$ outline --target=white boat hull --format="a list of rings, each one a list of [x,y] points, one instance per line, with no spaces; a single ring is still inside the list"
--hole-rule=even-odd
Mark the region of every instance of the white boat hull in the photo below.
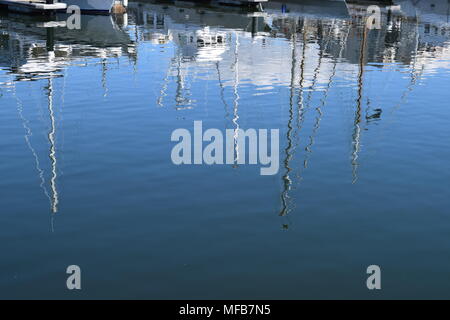
[[[115,0],[60,0],[60,1],[65,3],[69,6],[73,5],[78,6],[81,10],[82,12],[101,13],[110,13],[115,2]]]

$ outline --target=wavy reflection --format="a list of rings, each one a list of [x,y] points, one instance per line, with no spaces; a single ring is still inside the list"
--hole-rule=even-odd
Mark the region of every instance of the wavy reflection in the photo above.
[[[367,35],[368,29],[364,25],[363,29],[360,50],[360,55],[359,68],[357,80],[357,94],[355,115],[354,122],[354,127],[352,137],[352,146],[353,148],[351,156],[352,172],[352,183],[356,183],[358,178],[357,174],[359,153],[361,146],[361,126],[360,126],[362,114],[362,105],[364,82],[364,74],[365,58]]]
[[[31,138],[33,135],[32,130],[29,124],[29,120],[27,120],[23,113],[23,103],[17,95],[16,91],[14,86],[14,94],[17,104],[17,108],[19,116],[22,122],[23,127],[26,133],[24,137],[27,145],[33,156],[35,162],[35,166],[39,177],[40,183],[39,187],[43,190],[44,194],[48,199],[52,208],[53,208],[53,201],[50,196],[46,186],[45,176],[45,171],[41,167],[40,161],[37,153],[31,142]]]
[[[59,196],[56,183],[57,177],[57,168],[56,145],[56,127],[54,110],[53,101],[53,80],[49,77],[47,86],[48,94],[48,108],[51,126],[50,132],[48,134],[48,138],[50,145],[50,150],[49,157],[51,161],[51,176],[50,183],[52,194],[52,204],[51,208],[53,213],[57,213],[58,209],[59,201]]]
[[[239,100],[240,98],[238,90],[239,84],[239,37],[237,33],[235,36],[235,55],[234,68],[235,76],[233,90],[234,97],[233,104],[233,117],[232,121],[234,126],[234,133],[233,138],[235,159],[234,161],[236,167],[239,160],[239,131],[240,127],[238,122],[239,118],[238,110],[239,106]]]
[[[276,210],[279,216],[286,217],[295,210],[296,189],[306,174],[314,170],[311,160],[318,156],[318,136],[340,117],[347,123],[343,146],[336,146],[345,157],[345,164],[353,184],[362,181],[365,155],[371,147],[371,139],[377,139],[380,128],[395,122],[394,113],[407,103],[412,91],[439,71],[450,67],[450,6],[447,0],[433,2],[434,6],[428,6],[426,1],[394,1],[389,5],[381,6],[381,30],[366,29],[367,6],[352,2],[346,4],[341,1],[271,1],[262,9],[225,8],[218,5],[189,5],[185,3],[163,4],[149,0],[130,3],[128,19],[120,25],[110,17],[84,17],[82,29],[79,33],[60,28],[47,28],[33,18],[1,17],[0,50],[1,87],[6,93],[19,82],[44,82],[50,128],[46,134],[50,170],[45,166],[36,141],[32,138],[32,119],[26,115],[19,91],[14,91],[19,116],[25,131],[25,142],[33,157],[41,188],[50,201],[52,214],[60,211],[59,176],[63,151],[58,136],[57,107],[54,100],[56,77],[68,77],[64,70],[98,66],[98,84],[105,102],[126,91],[123,87],[113,90],[115,66],[133,71],[134,80],[140,79],[145,69],[141,65],[145,63],[151,84],[145,93],[152,107],[167,107],[157,111],[165,115],[173,113],[200,118],[206,117],[202,105],[208,105],[208,112],[217,106],[220,111],[207,113],[211,117],[224,114],[225,127],[231,127],[233,132],[234,167],[241,162],[239,133],[241,126],[254,123],[283,129],[284,142],[276,198]],[[395,93],[391,92],[387,81],[380,86],[386,77],[392,77],[402,84]],[[275,109],[282,113],[282,125],[269,118],[267,108],[272,116]],[[287,93],[283,102],[270,104],[270,98],[281,92]],[[262,101],[270,106],[254,111],[246,106]],[[379,97],[384,89],[393,96],[388,103]],[[380,92],[371,91],[371,81],[375,82]],[[331,110],[337,105],[343,108]]]
[[[327,102],[330,89],[332,86],[334,78],[335,78],[338,64],[338,59],[341,59],[349,33],[350,29],[347,29],[347,31],[342,39],[340,46],[340,50],[338,56],[334,59],[331,73],[328,82],[324,91],[323,96],[320,101],[320,105],[316,109],[316,119],[313,128],[312,132],[309,137],[310,143],[304,148],[307,152],[304,159],[303,163],[303,167],[306,169],[308,166],[308,162],[310,157],[312,153],[312,148],[315,142],[315,138],[319,129],[320,129],[320,124],[322,120],[323,114],[322,110],[325,106]],[[334,20],[333,23],[330,27],[327,39],[331,36],[331,34],[334,24]],[[328,39],[324,49],[327,50],[329,42]]]
[[[292,63],[291,72],[291,81],[289,103],[289,113],[287,125],[287,130],[286,135],[287,145],[284,151],[285,155],[285,158],[283,162],[285,171],[284,175],[282,177],[283,185],[283,189],[281,195],[281,210],[279,214],[281,216],[286,216],[291,210],[289,202],[289,195],[288,193],[291,187],[292,181],[290,177],[290,173],[292,170],[289,163],[292,158],[293,147],[293,140],[292,136],[293,132],[293,127],[292,123],[294,119],[294,98],[296,85],[295,84],[296,62],[297,32],[296,34],[296,23],[293,24],[294,32],[292,36],[292,54],[291,59]]]
[[[301,58],[299,66],[300,72],[298,99],[297,106],[297,112],[294,114],[294,98],[296,86],[295,81],[296,65],[297,29],[297,22],[293,23],[293,28],[294,32],[292,38],[292,56],[291,60],[292,64],[291,73],[291,80],[289,106],[289,114],[286,137],[287,141],[287,145],[285,149],[285,157],[284,162],[285,173],[282,177],[283,185],[283,189],[281,193],[281,210],[278,216],[286,216],[293,208],[293,204],[289,193],[293,185],[293,181],[290,175],[292,170],[290,163],[293,158],[296,145],[294,143],[295,132],[299,133],[303,122],[303,115],[304,110],[303,106],[303,93],[305,77],[306,54],[307,44],[307,39],[304,21],[300,24],[302,32],[302,47]],[[294,130],[293,121],[296,114],[297,118],[296,128]]]

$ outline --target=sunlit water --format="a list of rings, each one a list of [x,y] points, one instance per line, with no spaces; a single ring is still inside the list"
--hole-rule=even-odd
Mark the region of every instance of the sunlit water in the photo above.
[[[53,45],[50,34],[36,20],[22,16],[0,16],[0,249],[0,298],[268,298],[450,298],[449,140],[450,27],[445,9],[448,1],[436,1],[436,7],[415,7],[408,1],[400,1],[401,11],[383,9],[382,30],[363,30],[360,6],[345,6],[344,2],[299,1],[283,15],[280,2],[267,5],[265,13],[251,14],[230,8],[199,8],[131,2],[128,17],[84,17],[81,31],[55,28]],[[259,165],[174,165],[170,159],[172,131],[179,128],[193,129],[193,121],[202,119],[204,128],[231,129],[280,129],[280,169],[277,175],[261,177]],[[82,291],[66,289],[66,266],[79,265],[82,271]],[[366,268],[374,263],[382,269],[382,291],[368,291]]]

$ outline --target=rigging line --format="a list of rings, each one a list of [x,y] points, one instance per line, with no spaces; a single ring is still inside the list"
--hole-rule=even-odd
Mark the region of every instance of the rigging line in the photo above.
[[[298,104],[297,121],[296,125],[297,129],[297,134],[294,130],[292,123],[294,119],[293,102],[294,88],[295,69],[296,55],[295,51],[296,45],[296,36],[297,26],[295,25],[293,52],[291,78],[290,112],[290,115],[288,123],[288,129],[287,136],[288,144],[285,151],[286,157],[284,161],[284,165],[286,169],[286,173],[283,177],[284,187],[282,194],[282,209],[279,215],[284,217],[293,209],[289,207],[290,198],[288,193],[291,189],[293,181],[288,174],[293,170],[289,167],[289,163],[293,157],[293,152],[295,148],[293,144],[293,140],[297,140],[299,131],[300,131],[304,119],[303,116],[303,86],[305,78],[304,74],[305,68],[306,54],[307,40],[304,20],[303,22],[302,31],[303,38],[302,57],[300,64],[300,75]]]
[[[323,50],[320,50],[319,55],[319,61],[317,66],[315,70],[314,69],[314,74],[313,83],[312,83],[306,104],[306,108],[309,110],[312,97],[313,90],[314,90],[316,85],[323,58]],[[316,123],[313,130],[320,124],[317,123],[321,121],[319,120],[322,115],[320,108],[320,107],[315,109],[319,112],[319,117],[316,117]],[[310,146],[313,144],[312,139],[312,135],[310,135],[310,143],[305,147],[305,151],[310,152]],[[299,176],[300,178],[300,173]]]
[[[306,109],[309,109],[312,97],[312,95],[316,86],[322,63],[325,50],[326,50],[330,41],[329,36],[330,38],[331,29],[334,24],[334,21],[332,25],[332,26],[329,27],[328,34],[328,39],[325,44],[325,47],[321,50],[319,52],[319,59],[318,64],[314,71],[314,75],[312,84],[310,88],[311,89],[308,94],[308,97],[306,105]],[[318,30],[318,34],[320,34],[322,30]],[[318,110],[318,108],[315,109]]]
[[[424,71],[424,64],[418,72],[416,67],[420,36],[419,31],[419,20],[416,8],[416,46],[415,51],[414,58],[411,65],[410,72],[410,79],[409,83],[406,87],[401,97],[399,102],[393,106],[390,112],[390,116],[392,116],[406,101],[407,96],[412,92],[417,83],[421,78]],[[387,122],[383,125],[383,130],[394,121],[392,117],[391,120]]]
[[[292,170],[293,169],[289,167],[289,163],[293,156],[293,142],[292,136],[293,128],[292,123],[294,119],[294,99],[293,99],[295,92],[295,79],[296,57],[296,32],[293,33],[292,40],[292,55],[291,62],[292,60],[291,75],[291,86],[289,104],[289,119],[287,125],[288,129],[286,133],[287,143],[285,150],[285,160],[283,161],[285,169],[285,173],[282,178],[283,182],[283,190],[281,194],[281,201],[282,207],[279,216],[285,216],[291,211],[290,204],[290,198],[288,193],[291,188],[292,180],[289,175]]]
[[[225,114],[225,118],[226,122],[228,122],[229,114],[229,107],[226,101],[224,94],[224,87],[222,82],[221,73],[220,75],[219,61],[216,62],[216,67],[218,78],[219,85],[220,89],[220,94],[222,102],[223,102]]]
[[[313,81],[310,87],[310,92],[309,90],[306,106],[307,109],[309,109],[311,100],[312,99],[312,95],[316,86],[319,74],[320,69],[322,64],[324,52],[327,48],[328,46],[329,40],[329,38],[325,44],[325,46],[321,51],[319,48],[319,59],[318,64],[314,71],[314,74]],[[320,36],[322,32],[322,27],[320,21],[319,23],[318,32],[318,36]],[[331,32],[331,26],[328,31],[328,39]],[[319,37],[318,41],[322,40]],[[320,49],[320,45],[319,43],[319,47]]]
[[[31,129],[28,124],[29,124],[29,120],[27,120],[23,114],[23,105],[22,101],[18,98],[15,87],[14,85],[13,94],[16,100],[18,112],[19,116],[22,121],[22,124],[26,132],[24,137],[27,145],[33,156],[35,161],[35,166],[39,176],[40,182],[40,187],[43,191],[45,195],[48,199],[52,206],[52,201],[48,191],[45,185],[44,170],[40,167],[40,163],[39,158],[36,152],[31,143],[30,139],[33,134]]]
[[[309,109],[312,97],[312,95],[316,86],[319,74],[320,69],[322,64],[323,56],[323,50],[320,50],[319,55],[319,59],[318,64],[314,71],[314,74],[313,81],[309,89],[308,96],[306,103],[306,109]]]
[[[420,78],[424,70],[423,64],[421,70],[417,73],[416,68],[418,51],[420,38],[419,27],[419,20],[417,12],[417,8],[416,10],[416,42],[414,58],[412,62],[412,65],[410,69],[410,76],[411,78],[409,83],[402,95],[399,103],[392,108],[391,114],[392,114],[402,105],[403,105],[407,96],[413,89],[417,82]]]
[[[305,109],[303,93],[305,77],[305,65],[306,57],[307,39],[305,29],[305,22],[303,21],[302,29],[303,41],[302,51],[301,55],[302,57],[300,62],[299,87],[299,91],[297,101],[298,108],[297,112],[296,123],[296,130],[293,135],[298,141],[301,128],[304,121],[304,114]]]
[[[314,143],[315,137],[319,128],[320,128],[320,124],[323,114],[322,109],[325,105],[328,98],[329,91],[332,85],[337,69],[337,61],[335,58],[333,65],[332,72],[329,79],[328,83],[323,96],[321,100],[321,105],[316,108],[318,115],[311,135],[310,136],[310,144],[304,149],[309,152],[306,153],[304,161],[304,168],[307,168],[307,164],[310,156],[312,153],[312,147]],[[339,60],[342,56],[342,54],[346,44],[350,30],[348,27],[347,32],[345,37],[341,39],[341,46],[338,58]]]
[[[303,91],[304,87],[305,75],[305,65],[306,57],[307,39],[305,29],[305,20],[302,28],[303,42],[302,55],[302,59],[300,65],[300,80],[299,85],[298,106],[298,129],[300,132],[302,121],[303,123],[304,117],[304,106],[305,108],[304,102]]]

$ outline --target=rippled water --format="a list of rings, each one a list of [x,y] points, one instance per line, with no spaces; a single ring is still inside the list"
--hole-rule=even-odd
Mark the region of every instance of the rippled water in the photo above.
[[[161,4],[131,1],[127,17],[83,16],[81,30],[47,29],[33,17],[0,15],[0,251],[0,298],[271,298],[450,298],[450,283],[449,148],[450,27],[446,1],[414,7],[410,1],[399,1],[397,8],[383,8],[381,30],[362,28],[364,7],[332,1],[298,1],[294,4],[269,3],[261,14],[228,7]],[[194,120],[202,120],[204,128],[231,129],[280,129],[280,171],[275,176],[261,176],[257,165],[174,165],[171,160],[171,132],[178,128],[192,129]],[[67,265],[80,265],[82,272],[82,291],[70,291],[66,289]],[[382,291],[368,291],[366,268],[374,263],[382,269]]]

